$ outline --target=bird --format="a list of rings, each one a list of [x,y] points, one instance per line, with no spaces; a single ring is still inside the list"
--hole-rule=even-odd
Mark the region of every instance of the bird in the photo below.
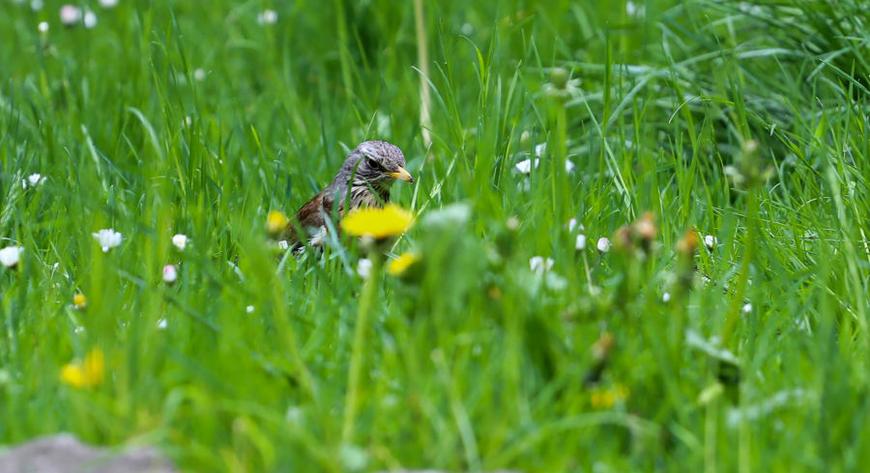
[[[298,209],[293,220],[288,223],[284,233],[289,245],[295,250],[302,248],[304,244],[298,230],[304,231],[310,245],[320,246],[326,233],[326,221],[331,218],[335,211],[340,219],[351,210],[364,207],[381,207],[390,201],[390,188],[396,180],[414,183],[414,179],[405,168],[406,162],[402,151],[396,146],[386,141],[373,140],[362,142],[349,153],[331,183]]]

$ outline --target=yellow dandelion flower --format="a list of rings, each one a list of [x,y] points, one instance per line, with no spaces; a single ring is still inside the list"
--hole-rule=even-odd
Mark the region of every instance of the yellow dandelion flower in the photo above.
[[[277,234],[285,230],[289,223],[289,219],[282,211],[273,210],[268,213],[267,218],[266,226],[267,230],[270,234]]]
[[[413,217],[411,213],[393,204],[389,204],[382,208],[367,207],[353,210],[344,217],[341,222],[341,227],[343,231],[353,236],[380,239],[401,235],[412,225]]]
[[[388,273],[394,276],[401,276],[410,267],[420,260],[420,256],[416,253],[410,252],[406,252],[390,262],[387,269]]]
[[[608,389],[595,389],[590,394],[590,403],[593,408],[598,409],[609,409],[618,403],[625,401],[629,395],[629,389],[622,385],[617,385]]]
[[[99,348],[95,348],[88,353],[82,362],[75,362],[66,364],[61,370],[60,377],[63,382],[75,388],[86,388],[95,386],[101,384],[104,377],[105,365],[103,352]]]
[[[76,309],[83,310],[87,305],[87,299],[85,295],[81,293],[76,293],[73,297],[73,305]]]

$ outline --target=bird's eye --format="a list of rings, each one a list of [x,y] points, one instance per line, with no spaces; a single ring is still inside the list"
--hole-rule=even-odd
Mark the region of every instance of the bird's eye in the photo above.
[[[379,170],[383,170],[384,168],[380,161],[372,157],[367,157],[367,163],[372,169]]]

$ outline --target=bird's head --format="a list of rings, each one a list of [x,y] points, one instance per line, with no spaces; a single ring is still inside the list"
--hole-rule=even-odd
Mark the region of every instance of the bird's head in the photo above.
[[[400,180],[413,183],[414,179],[405,168],[406,163],[402,151],[396,146],[384,141],[365,141],[352,151],[345,162],[342,171],[348,171],[354,175],[354,180],[358,183],[363,183],[377,187],[386,188],[396,180]]]

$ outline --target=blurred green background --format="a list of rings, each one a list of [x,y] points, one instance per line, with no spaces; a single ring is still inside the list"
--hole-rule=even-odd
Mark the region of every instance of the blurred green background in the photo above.
[[[870,142],[867,138],[870,73],[867,5],[860,1],[422,1],[420,32],[413,1],[252,2],[132,1],[75,3],[82,17],[69,26],[61,24],[60,3],[4,0],[0,9],[0,245],[26,248],[17,268],[0,268],[0,443],[13,444],[44,434],[69,430],[88,442],[112,445],[140,442],[157,444],[185,471],[336,471],[441,468],[452,471],[512,469],[523,471],[858,471],[868,460],[868,323]],[[389,257],[411,250],[422,256],[417,269],[402,279],[379,273],[363,350],[352,349],[363,279],[355,271],[363,251],[349,239],[334,242],[321,257],[292,258],[267,239],[263,222],[269,209],[291,213],[329,181],[349,150],[365,139],[387,139],[404,150],[415,185],[394,185],[393,200],[420,215],[416,226],[392,247]],[[106,353],[106,379],[95,388],[77,389],[60,383],[60,368],[98,346]],[[351,434],[342,431],[352,360],[363,366],[359,414]],[[104,254],[90,234],[110,226],[125,235],[122,246]],[[618,231],[649,211],[658,234],[650,240]],[[431,147],[423,140],[421,80],[431,93]],[[160,269],[179,263],[179,282],[165,285]],[[180,253],[169,242],[175,232],[190,236],[191,245]],[[552,259],[552,268],[541,272],[529,261],[536,256]],[[71,306],[77,291],[89,298],[85,311]],[[615,242],[609,253],[594,249],[601,236]],[[40,186],[21,185],[34,172],[47,178]],[[424,77],[417,58],[423,47],[430,60]]]

